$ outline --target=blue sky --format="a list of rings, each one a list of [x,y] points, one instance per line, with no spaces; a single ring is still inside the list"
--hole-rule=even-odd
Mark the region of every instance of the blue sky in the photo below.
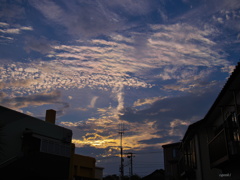
[[[188,125],[203,118],[212,104],[232,71],[239,60],[240,40],[240,2],[236,0],[138,0],[105,1],[101,0],[86,1],[82,0],[56,1],[46,0],[36,1],[32,0],[26,1],[21,0],[11,1],[1,0],[0,13],[0,104],[5,106],[42,119],[45,115],[45,110],[51,108],[57,110],[57,124],[72,129],[73,133],[73,140],[77,148],[76,152],[85,155],[94,156],[98,161],[98,165],[104,167],[105,174],[118,174],[120,161],[118,157],[119,153],[119,123],[124,124],[124,152],[136,152],[134,172],[140,175],[146,175],[157,169],[163,168],[163,161],[161,145],[181,140]],[[127,165],[124,171],[128,172]]]

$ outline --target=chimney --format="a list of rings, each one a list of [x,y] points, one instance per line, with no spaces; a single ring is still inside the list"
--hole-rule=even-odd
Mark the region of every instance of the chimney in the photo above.
[[[51,124],[55,124],[56,116],[56,111],[52,109],[50,109],[46,111],[45,121],[48,122],[53,123]]]

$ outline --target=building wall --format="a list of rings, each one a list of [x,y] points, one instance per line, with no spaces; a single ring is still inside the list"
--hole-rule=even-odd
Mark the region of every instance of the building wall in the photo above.
[[[95,162],[96,162],[95,158],[90,157],[76,154],[75,153],[73,162],[74,166],[74,176],[84,177],[89,178],[95,178]]]
[[[175,180],[179,179],[178,165],[179,153],[179,147],[180,143],[172,143],[174,144],[170,144],[162,146],[164,150],[164,158],[165,176],[166,180]]]
[[[43,179],[48,177],[62,179],[67,178],[69,173],[68,169],[70,161],[70,147],[72,134],[71,130],[67,129],[21,113],[15,111],[1,106],[0,107],[1,116],[0,120],[0,173],[6,175],[10,179],[14,179],[15,175],[19,179]]]
[[[219,179],[219,175],[221,172],[221,170],[217,169],[211,169],[210,166],[209,156],[208,145],[208,138],[206,128],[200,128],[200,130],[198,132],[198,150],[199,148],[198,157],[198,166],[199,164],[198,176],[197,176],[199,180],[203,180],[208,179],[215,180]]]
[[[103,176],[103,168],[101,167],[95,167],[95,178],[98,180],[102,180]]]
[[[23,132],[27,129],[37,134],[38,134],[58,140],[63,141],[61,140],[65,139],[67,143],[70,143],[72,134],[71,130],[69,130],[59,126],[31,117],[32,116],[23,115],[20,113],[10,110],[3,108],[1,108],[0,126],[1,128],[1,138],[0,140],[2,145],[1,148],[0,159],[0,163],[17,156],[21,156],[22,152],[22,140]]]
[[[207,127],[206,124],[202,123],[203,121],[201,120],[189,126],[189,127],[182,141],[182,143],[181,150],[184,156],[188,157],[188,160],[184,159],[183,164],[180,165],[184,168],[180,169],[181,179],[203,180],[208,179],[214,180],[219,179],[219,175],[222,171],[218,169],[211,169],[210,164],[209,158],[208,139]],[[193,147],[191,143],[195,145]],[[188,154],[187,156],[185,155]],[[180,162],[182,161],[181,159]]]
[[[96,160],[96,159],[92,157],[75,154],[75,146],[73,143],[71,146],[71,161],[69,171],[69,180],[78,179],[84,180],[84,179],[88,180],[93,179],[98,180],[96,179],[101,180],[103,176],[103,168],[97,167],[95,166]]]
[[[23,114],[4,107],[0,106],[0,111],[1,115],[0,120],[0,174],[12,179],[31,179],[56,179],[60,180],[87,179],[87,180],[94,179],[102,179],[103,168],[95,168],[96,159],[94,158],[76,154],[75,153],[75,145],[71,143],[72,131],[68,129],[55,125],[54,115],[55,114],[54,110],[51,110],[51,116],[48,122]]]
[[[214,168],[208,167],[208,169],[204,168],[206,169],[205,175],[206,173],[206,177],[217,179],[223,179],[225,178],[220,178],[221,175],[226,174],[224,175],[231,174],[231,176],[230,177],[226,177],[226,179],[239,179],[240,175],[239,170],[240,166],[239,162],[240,158],[239,156],[240,152],[240,149],[238,149],[238,157],[236,156],[239,160],[235,162],[234,163],[235,159],[230,157],[232,152],[231,145],[232,141],[227,136],[227,131],[229,131],[228,127],[226,127],[226,121],[229,116],[234,112],[239,112],[239,107],[236,108],[235,103],[233,92],[234,87],[230,87],[233,89],[227,91],[228,94],[224,95],[222,100],[218,107],[208,116],[208,119],[206,119],[207,126],[208,126],[210,130],[208,130],[208,136],[204,139],[208,141],[206,142],[211,142],[211,141],[219,130],[224,129],[225,129],[225,134],[226,146],[228,146],[227,151],[229,152],[225,153],[230,155],[228,156],[231,160],[226,160],[224,164],[217,166]],[[210,166],[210,161],[209,152],[204,156],[208,158],[209,164],[206,166]],[[240,96],[238,91],[236,94],[237,99],[237,103],[239,103]],[[238,84],[238,81],[235,81],[232,86],[236,83]],[[232,133],[231,129],[229,133]],[[217,148],[215,152],[218,152]],[[211,123],[207,123],[209,121]],[[221,149],[218,150],[221,151]]]
[[[199,140],[199,132],[197,132],[194,136],[195,141],[196,157],[196,180],[202,180],[202,168],[201,155],[201,151],[200,147],[201,148]]]

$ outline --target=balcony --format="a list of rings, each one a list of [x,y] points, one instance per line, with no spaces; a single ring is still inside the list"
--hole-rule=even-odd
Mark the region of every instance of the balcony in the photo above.
[[[228,160],[229,160],[228,146],[227,145],[226,134],[225,129],[222,129],[208,144],[209,149],[210,163],[210,164],[212,168],[221,166],[222,164]]]

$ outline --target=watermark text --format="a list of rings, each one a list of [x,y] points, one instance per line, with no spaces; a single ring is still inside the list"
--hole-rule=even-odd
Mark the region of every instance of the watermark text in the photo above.
[[[219,174],[219,177],[231,177],[231,173],[227,173],[225,174]]]

